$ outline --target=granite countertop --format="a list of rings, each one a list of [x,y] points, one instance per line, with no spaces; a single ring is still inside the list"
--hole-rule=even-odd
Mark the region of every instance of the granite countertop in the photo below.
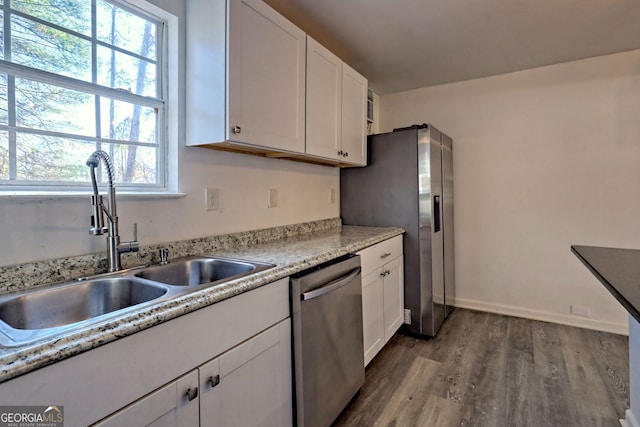
[[[0,382],[4,381],[81,353],[190,312],[251,290],[349,253],[353,253],[369,246],[403,233],[401,228],[344,226],[339,229],[314,232],[287,237],[272,241],[248,246],[244,245],[207,252],[207,255],[230,257],[275,264],[276,267],[214,287],[197,291],[136,310],[85,329],[73,331],[40,341],[20,346],[10,347],[0,347]]]
[[[640,323],[640,250],[572,245],[571,250],[611,293],[627,310]]]

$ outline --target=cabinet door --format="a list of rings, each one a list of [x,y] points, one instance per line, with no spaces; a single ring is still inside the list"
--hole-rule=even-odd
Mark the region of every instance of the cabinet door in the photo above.
[[[381,276],[381,269],[377,269],[362,278],[362,305],[363,327],[364,363],[366,367],[376,354],[381,350],[385,343],[384,334],[383,307],[383,280]]]
[[[194,370],[175,381],[150,394],[93,426],[102,427],[138,426],[161,427],[195,427],[199,425],[198,372]]]
[[[343,162],[358,165],[366,165],[366,118],[367,96],[368,83],[365,78],[346,64],[343,63],[342,80],[342,122],[341,131],[342,151],[348,154],[340,157]]]
[[[313,39],[307,35],[307,74],[306,85],[307,89],[306,96],[307,107],[306,112],[306,154],[332,159],[337,159],[340,148],[341,128],[341,106],[342,62],[339,58]]]
[[[204,427],[213,426],[241,426],[245,427],[258,426],[287,426],[292,424],[291,359],[291,344],[290,320],[287,319],[238,346],[199,368],[201,393],[200,402],[200,425]]]
[[[303,153],[305,141],[305,101],[306,37],[305,33],[261,0],[230,0],[229,18],[228,123],[228,140]]]
[[[383,266],[383,270],[388,273],[384,277],[383,291],[384,311],[384,340],[385,344],[389,340],[402,324],[404,319],[404,286],[403,263],[403,257],[398,257]]]

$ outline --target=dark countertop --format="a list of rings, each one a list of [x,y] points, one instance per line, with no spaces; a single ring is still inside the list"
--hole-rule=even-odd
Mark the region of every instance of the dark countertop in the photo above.
[[[636,320],[640,322],[640,250],[602,247],[572,245],[571,250],[611,293]]]

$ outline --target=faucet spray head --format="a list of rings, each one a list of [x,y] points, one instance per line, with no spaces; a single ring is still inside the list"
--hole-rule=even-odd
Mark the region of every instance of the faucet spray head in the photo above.
[[[105,213],[102,196],[98,192],[95,171],[99,164],[101,158],[104,159],[107,169],[109,180],[110,188],[113,188],[112,169],[110,159],[106,153],[102,151],[94,151],[89,157],[86,162],[86,164],[90,169],[90,174],[92,183],[93,193],[91,197],[92,212],[91,219],[91,226],[89,230],[90,234],[95,235],[101,235],[108,232],[108,228],[104,225],[104,213]]]
[[[95,235],[102,235],[108,231],[108,228],[104,224],[103,208],[102,195],[92,195],[91,198],[92,209],[91,222],[91,226],[89,230],[90,234]]]
[[[99,152],[93,152],[89,157],[86,162],[86,165],[89,167],[97,168],[99,165],[100,160],[97,153]]]

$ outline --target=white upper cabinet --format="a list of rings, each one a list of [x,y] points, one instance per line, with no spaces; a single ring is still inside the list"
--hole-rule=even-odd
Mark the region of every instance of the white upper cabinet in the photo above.
[[[339,166],[362,166],[366,164],[366,126],[367,80],[261,0],[189,0],[187,4],[186,101],[186,145],[218,149]]]
[[[313,39],[307,35],[307,87],[306,142],[306,153],[313,155],[336,160],[341,146],[342,90],[342,60]]]
[[[366,122],[367,80],[332,53],[313,39],[307,35],[307,82],[306,141],[306,154],[333,160],[346,165],[366,165]]]
[[[236,143],[283,152],[303,153],[305,142],[305,107],[306,39],[305,33],[260,0],[190,0],[187,4],[187,145],[204,145],[220,143]]]
[[[366,149],[366,115],[368,82],[365,78],[343,62],[342,85],[342,124],[341,129],[343,154],[342,159],[344,162],[356,165],[366,165],[367,156]]]

